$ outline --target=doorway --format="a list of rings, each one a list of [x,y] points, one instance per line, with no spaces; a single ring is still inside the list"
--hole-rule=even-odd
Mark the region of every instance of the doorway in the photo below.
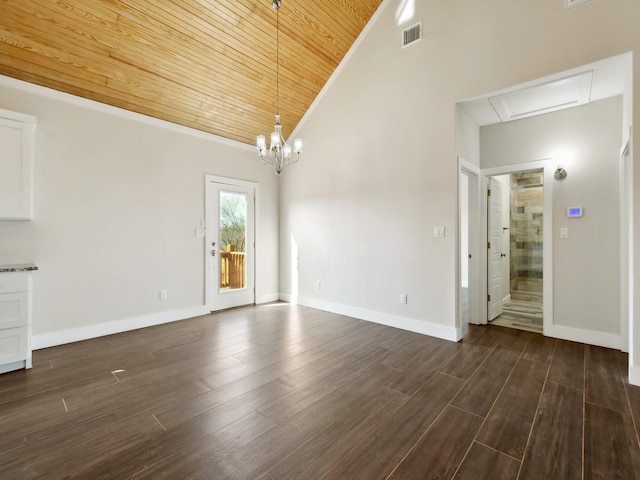
[[[479,246],[477,240],[480,234],[480,199],[482,188],[480,188],[480,171],[478,167],[463,159],[458,157],[459,174],[458,179],[458,189],[459,193],[458,202],[459,259],[458,282],[458,320],[457,324],[459,338],[463,338],[468,333],[468,323],[477,324],[482,323],[477,306],[480,301],[480,261]]]
[[[544,170],[540,168],[488,178],[487,224],[488,240],[488,309],[488,321],[492,324],[542,333],[543,329],[544,235]]]
[[[255,303],[255,185],[250,182],[207,176],[206,187],[206,211],[205,266],[207,274],[206,279],[206,302],[211,311],[226,309]]]

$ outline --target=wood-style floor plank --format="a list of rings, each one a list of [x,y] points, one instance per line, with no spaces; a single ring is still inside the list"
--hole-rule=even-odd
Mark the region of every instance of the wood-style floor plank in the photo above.
[[[4,461],[0,466],[0,479],[29,479],[58,478],[64,476],[65,472],[90,464],[101,457],[105,449],[115,456],[134,445],[141,439],[165,431],[152,415],[141,413],[114,421],[109,416],[101,417],[79,426],[35,442],[28,448],[24,446],[12,455],[14,461]],[[77,454],[82,451],[82,456]]]
[[[587,403],[585,414],[585,480],[626,479],[640,479],[640,448],[633,427],[633,423],[628,413],[624,413],[597,405]]]
[[[234,480],[247,480],[237,470],[229,460],[221,442],[215,441],[213,437],[209,437],[190,448],[181,451],[179,455],[173,455],[166,461],[160,462],[130,478],[137,480],[190,480],[198,478],[205,480],[215,479]]]
[[[97,480],[125,479],[142,477],[153,470],[161,472],[177,463],[195,449],[205,446],[210,457],[217,460],[224,457],[224,445],[220,442],[215,441],[215,433],[219,428],[218,424],[211,425],[207,422],[196,418],[159,434],[151,435],[117,455],[99,455],[92,464],[77,467],[75,471],[70,469],[71,478],[89,478]]]
[[[165,428],[169,429],[206,413],[214,412],[218,418],[222,418],[226,421],[232,421],[243,416],[253,410],[258,410],[264,405],[286,395],[291,389],[277,380],[273,380],[254,388],[246,388],[242,382],[235,382],[201,394],[193,397],[181,403],[178,409],[173,405],[153,410],[158,420]]]
[[[517,361],[521,352],[507,349],[495,349],[486,359],[454,399],[452,404],[460,408],[480,416],[485,417],[491,408]]]
[[[274,480],[322,478],[353,444],[370,435],[380,423],[394,414],[400,406],[406,402],[407,396],[391,389],[384,389],[381,395],[376,396],[376,400],[372,406],[345,420],[338,421],[331,424],[258,477],[261,480],[273,479]],[[302,458],[306,461],[295,461]]]
[[[571,386],[551,381],[547,381],[537,414],[530,441],[522,465],[519,480],[561,479],[566,480],[577,480],[582,479],[583,424],[583,390]]]
[[[274,459],[285,458],[302,446],[311,441],[316,435],[337,422],[347,423],[357,421],[367,415],[379,405],[381,395],[389,395],[383,385],[394,372],[393,368],[374,365],[360,375],[356,382],[345,384],[317,401],[304,410],[285,420],[269,432],[242,448],[235,448],[231,454],[241,473],[250,478],[255,478],[275,465]],[[291,459],[297,458],[294,454]]]
[[[376,432],[360,443],[352,450],[326,475],[325,479],[365,478],[373,480],[386,478],[394,469],[451,401],[463,384],[463,380],[439,373],[428,382],[390,418],[379,426]]]
[[[415,394],[428,381],[439,371],[454,359],[460,351],[460,345],[452,342],[447,343],[433,342],[435,343],[422,346],[419,352],[406,353],[401,351],[396,352],[383,362],[386,364],[394,366],[402,371],[386,385],[409,395]]]
[[[584,389],[585,353],[585,345],[579,343],[566,341],[558,339],[556,348],[552,359],[548,378],[552,381],[557,382],[576,387],[580,389]]]
[[[476,371],[482,363],[493,350],[495,346],[469,344],[464,348],[446,365],[441,370],[441,372],[467,381]]]
[[[544,335],[532,335],[529,342],[522,353],[522,358],[540,363],[549,364],[553,356],[556,346],[557,340],[552,338],[543,336]]]
[[[629,412],[629,405],[625,395],[624,378],[618,360],[617,352],[612,350],[594,346],[586,346],[585,366],[586,368],[585,383],[586,391],[586,401],[597,405],[616,410],[620,412]]]
[[[542,392],[548,368],[546,364],[520,358],[488,416],[478,436],[477,441],[510,456],[522,460]]]
[[[636,439],[640,445],[640,387],[631,385],[625,382],[625,389],[629,402],[633,425],[636,435]]]
[[[474,443],[468,453],[455,476],[455,480],[516,480],[520,466],[520,462],[513,458],[478,443]]]
[[[0,375],[0,479],[57,479],[233,480],[437,478],[455,479],[639,479],[640,388],[627,383],[627,354],[493,326],[470,326],[468,336],[456,343],[299,306],[277,303],[269,305],[242,308],[34,352],[34,368]]]
[[[420,478],[436,479],[445,478],[451,478],[456,471],[482,423],[482,418],[478,416],[451,406],[448,406],[434,424],[416,444],[388,478],[392,480],[412,480]]]

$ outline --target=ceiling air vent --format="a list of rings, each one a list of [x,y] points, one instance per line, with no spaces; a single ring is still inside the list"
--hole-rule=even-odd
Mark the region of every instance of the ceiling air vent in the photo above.
[[[422,24],[421,22],[403,30],[403,48],[408,46],[411,44],[421,40]]]
[[[565,9],[568,9],[574,7],[578,5],[586,2],[590,0],[565,0]]]

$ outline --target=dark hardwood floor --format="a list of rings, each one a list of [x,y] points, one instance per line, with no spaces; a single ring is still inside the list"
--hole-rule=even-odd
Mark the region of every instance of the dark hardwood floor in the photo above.
[[[468,337],[458,344],[316,310],[280,303],[232,310],[193,319],[34,352],[34,369],[0,375],[0,479],[345,479],[438,479],[505,480],[640,479],[640,451],[637,427],[640,421],[640,389],[626,383],[627,356],[621,352],[548,338],[535,333],[492,326],[471,328]]]

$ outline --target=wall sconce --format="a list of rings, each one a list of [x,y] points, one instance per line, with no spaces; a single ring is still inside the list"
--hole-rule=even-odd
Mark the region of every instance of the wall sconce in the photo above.
[[[560,180],[564,179],[567,175],[567,171],[560,165],[558,165],[554,173],[554,177],[556,180]]]

